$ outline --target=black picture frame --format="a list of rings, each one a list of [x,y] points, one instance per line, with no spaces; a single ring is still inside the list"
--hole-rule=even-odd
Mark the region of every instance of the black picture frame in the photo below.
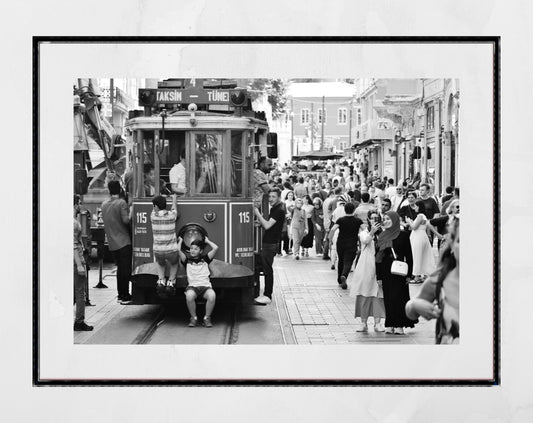
[[[398,37],[311,37],[286,37],[282,36],[268,37],[207,36],[199,37],[182,36],[178,37],[98,37],[35,36],[32,40],[33,85],[32,116],[33,202],[32,218],[33,222],[33,252],[32,275],[33,280],[32,315],[33,319],[32,336],[32,384],[37,387],[52,386],[492,386],[501,384],[500,363],[500,263],[501,259],[500,236],[500,170],[501,166],[500,111],[500,82],[501,40],[499,36],[482,37],[462,36],[445,36],[423,37],[416,36]],[[39,374],[39,320],[40,316],[39,303],[40,299],[39,282],[39,153],[39,95],[40,89],[39,80],[40,46],[44,43],[214,43],[350,43],[450,44],[484,44],[493,46],[493,179],[493,237],[494,241],[493,284],[493,375],[488,379],[438,379],[434,380],[418,379],[407,380],[389,379],[370,380],[336,379],[283,379],[278,380],[254,379],[225,379],[213,380],[209,379],[165,380],[138,379],[110,380],[102,379],[80,380],[49,380],[41,378]]]

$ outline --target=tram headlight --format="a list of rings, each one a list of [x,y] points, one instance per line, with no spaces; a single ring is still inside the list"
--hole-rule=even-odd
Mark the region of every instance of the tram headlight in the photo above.
[[[230,95],[230,102],[232,106],[241,107],[245,106],[247,102],[248,98],[247,94],[245,90],[233,90]]]
[[[139,96],[139,105],[142,106],[152,106],[155,104],[156,100],[156,91],[152,89],[140,89]]]

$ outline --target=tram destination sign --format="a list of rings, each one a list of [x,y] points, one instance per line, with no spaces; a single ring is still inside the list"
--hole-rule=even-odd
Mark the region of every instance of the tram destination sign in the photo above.
[[[162,104],[188,104],[192,103],[199,104],[222,104],[231,105],[231,93],[240,90],[220,89],[199,89],[193,88],[186,89],[164,88],[158,88],[156,89],[139,89],[139,105],[142,106]]]

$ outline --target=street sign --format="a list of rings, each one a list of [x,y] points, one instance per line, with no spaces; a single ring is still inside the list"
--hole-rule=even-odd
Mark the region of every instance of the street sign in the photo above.
[[[192,87],[185,89],[168,88],[148,89],[139,89],[139,105],[144,106],[162,104],[188,104],[192,103],[199,104],[220,104],[231,105],[231,93],[239,94],[239,90],[219,89],[199,89]]]

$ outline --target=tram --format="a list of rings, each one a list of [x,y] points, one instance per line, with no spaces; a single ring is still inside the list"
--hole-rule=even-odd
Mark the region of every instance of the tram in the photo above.
[[[219,298],[235,299],[240,302],[252,302],[258,288],[258,279],[255,266],[260,243],[260,229],[254,225],[253,200],[253,166],[260,156],[278,157],[275,135],[270,134],[264,113],[252,111],[250,94],[232,81],[172,80],[159,81],[157,88],[139,89],[139,103],[145,110],[132,111],[126,124],[126,148],[132,182],[129,194],[132,205],[132,246],[133,250],[132,295],[134,304],[159,303],[177,298],[161,298],[156,294],[157,268],[154,262],[152,231],[150,217],[153,207],[143,171],[147,163],[154,166],[153,189],[155,193],[169,193],[172,189],[169,179],[170,170],[184,157],[186,176],[186,193],[177,197],[178,219],[176,225],[176,234],[184,239],[183,248],[187,255],[191,240],[207,236],[220,247],[210,267],[212,285]],[[187,286],[185,270],[180,262],[176,284],[177,288]],[[264,196],[263,211],[268,211]],[[168,197],[167,208],[172,205]]]

